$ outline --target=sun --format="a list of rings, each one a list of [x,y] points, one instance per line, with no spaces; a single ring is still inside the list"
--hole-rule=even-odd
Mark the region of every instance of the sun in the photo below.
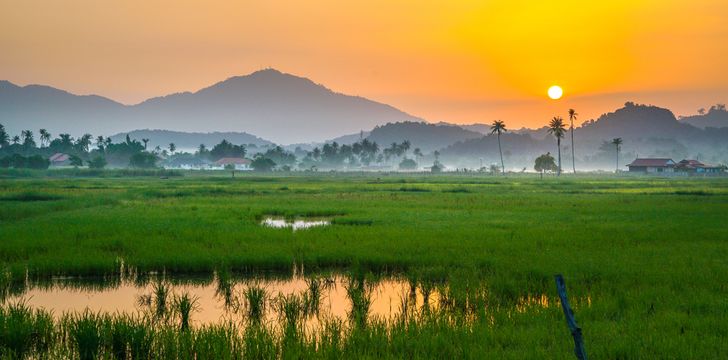
[[[552,85],[548,90],[548,96],[552,99],[556,100],[561,98],[563,94],[563,91],[561,87],[557,85]]]

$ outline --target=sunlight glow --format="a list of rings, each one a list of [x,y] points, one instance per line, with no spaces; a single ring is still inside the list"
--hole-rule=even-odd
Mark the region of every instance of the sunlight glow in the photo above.
[[[556,100],[561,98],[563,94],[563,91],[561,87],[557,85],[553,85],[555,86],[551,86],[548,90],[548,96],[552,99]]]

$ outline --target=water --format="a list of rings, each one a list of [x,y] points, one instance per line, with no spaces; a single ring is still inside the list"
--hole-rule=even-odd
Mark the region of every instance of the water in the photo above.
[[[292,228],[293,231],[312,228],[313,227],[326,226],[330,225],[330,221],[325,219],[296,219],[292,221],[289,221],[284,218],[270,217],[266,217],[261,223],[261,225],[269,227],[278,228]]]
[[[27,284],[24,291],[11,294],[5,302],[24,301],[28,306],[50,310],[57,319],[66,313],[82,312],[88,309],[95,312],[135,314],[149,311],[150,307],[140,303],[140,299],[154,297],[154,287],[161,280],[161,276],[141,283],[132,281],[98,282],[82,282],[72,279],[56,279],[50,282],[31,284]],[[172,303],[173,297],[186,293],[197,299],[198,309],[192,316],[192,324],[197,325],[218,323],[225,320],[243,321],[245,316],[230,305],[243,300],[243,291],[250,286],[258,286],[264,288],[267,294],[266,310],[263,321],[269,323],[275,323],[280,319],[274,304],[279,295],[304,294],[309,288],[306,278],[298,276],[287,278],[258,278],[234,279],[222,286],[218,278],[196,279],[174,279],[163,282],[171,289],[166,303]],[[408,300],[408,306],[414,309],[422,309],[424,305],[424,297],[419,289],[412,295],[410,283],[403,279],[389,278],[369,284],[371,302],[369,317],[390,320],[400,313],[403,299]],[[349,282],[347,276],[335,275],[328,278],[322,278],[322,286],[319,315],[306,319],[305,323],[308,328],[316,328],[320,318],[335,318],[346,320],[351,307],[346,288]],[[429,296],[427,307],[434,309],[438,307],[438,293],[434,290]]]

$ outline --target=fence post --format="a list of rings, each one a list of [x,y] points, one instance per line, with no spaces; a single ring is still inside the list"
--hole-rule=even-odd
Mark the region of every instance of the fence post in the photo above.
[[[581,329],[577,324],[567,296],[566,287],[562,274],[557,274],[555,277],[558,294],[559,295],[563,311],[569,328],[573,337],[575,345],[575,349],[574,349],[577,359],[582,360],[587,360],[587,357],[583,341]]]

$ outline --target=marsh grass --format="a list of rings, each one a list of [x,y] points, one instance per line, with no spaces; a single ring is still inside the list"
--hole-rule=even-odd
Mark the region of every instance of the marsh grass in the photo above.
[[[245,316],[249,323],[256,324],[260,324],[263,317],[264,317],[266,309],[266,304],[268,300],[267,292],[265,288],[257,284],[252,284],[244,289],[242,294],[244,301],[244,305],[243,309]]]
[[[199,298],[192,296],[187,293],[183,293],[182,295],[176,296],[175,295],[173,303],[174,309],[174,313],[179,321],[179,326],[180,330],[184,332],[189,331],[191,319],[193,313],[199,310]]]

